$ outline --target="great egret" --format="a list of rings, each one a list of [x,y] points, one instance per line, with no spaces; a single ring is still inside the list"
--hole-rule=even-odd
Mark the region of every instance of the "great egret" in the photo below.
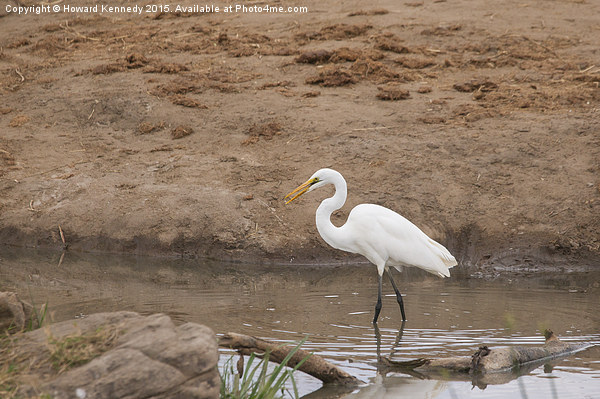
[[[378,274],[378,296],[373,323],[377,323],[382,304],[382,278],[385,270],[395,291],[403,320],[406,320],[402,297],[389,271],[390,266],[401,270],[401,266],[414,266],[442,277],[450,277],[449,268],[457,265],[457,261],[446,248],[429,237],[410,221],[390,209],[374,204],[361,204],[352,209],[345,224],[340,227],[333,226],[330,219],[331,214],[343,206],[347,197],[347,184],[342,175],[334,170],[326,168],[317,171],[304,183],[284,197],[287,204],[305,193],[332,183],[335,188],[335,196],[323,200],[316,212],[316,223],[319,234],[329,245],[337,249],[365,256],[369,261],[377,266]]]

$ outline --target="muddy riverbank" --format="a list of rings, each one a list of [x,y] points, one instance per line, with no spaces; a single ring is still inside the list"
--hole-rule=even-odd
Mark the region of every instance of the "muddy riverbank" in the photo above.
[[[307,12],[293,13],[153,12],[134,15],[123,13],[51,13],[20,15],[0,10],[0,129],[0,244],[88,251],[277,262],[337,262],[355,259],[328,248],[315,232],[314,211],[325,193],[314,194],[286,207],[280,199],[320,167],[334,167],[347,178],[349,202],[333,219],[341,225],[352,206],[364,201],[394,208],[451,249],[464,265],[598,264],[600,245],[599,135],[600,71],[598,64],[598,3],[568,1],[512,3],[499,9],[493,1],[378,2],[371,8],[360,2],[306,1]]]

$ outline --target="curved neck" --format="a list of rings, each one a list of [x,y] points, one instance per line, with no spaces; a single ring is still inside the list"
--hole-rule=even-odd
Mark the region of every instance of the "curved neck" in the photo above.
[[[316,221],[317,229],[322,238],[331,246],[338,249],[343,245],[340,241],[340,235],[335,233],[340,229],[331,223],[330,217],[333,212],[341,208],[345,203],[347,196],[347,186],[345,181],[340,174],[339,179],[335,179],[333,182],[335,189],[335,193],[333,197],[323,200],[316,212]]]

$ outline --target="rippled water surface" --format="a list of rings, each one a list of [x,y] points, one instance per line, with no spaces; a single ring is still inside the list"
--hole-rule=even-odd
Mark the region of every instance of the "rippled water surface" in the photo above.
[[[467,375],[462,379],[426,379],[399,373],[382,374],[377,368],[377,353],[396,359],[469,355],[482,345],[493,347],[543,344],[542,330],[549,328],[566,341],[600,344],[600,272],[539,272],[533,276],[489,279],[474,278],[465,273],[455,272],[452,278],[444,280],[415,271],[394,274],[404,297],[408,320],[402,328],[400,312],[391,288],[384,280],[385,296],[377,335],[371,322],[377,290],[376,269],[369,264],[334,266],[279,265],[275,266],[71,254],[42,253],[0,248],[0,290],[16,290],[22,298],[38,305],[48,302],[53,321],[62,321],[104,311],[131,310],[146,314],[163,312],[180,322],[191,321],[209,325],[218,335],[229,331],[258,336],[280,342],[295,342],[307,337],[304,348],[323,356],[362,380],[365,385],[344,397],[471,398],[600,398],[600,347],[596,346],[567,358],[484,381],[472,381]],[[296,378],[302,394],[320,398],[342,395],[320,387],[322,383],[299,372]],[[232,356],[232,352],[222,351],[221,362]]]

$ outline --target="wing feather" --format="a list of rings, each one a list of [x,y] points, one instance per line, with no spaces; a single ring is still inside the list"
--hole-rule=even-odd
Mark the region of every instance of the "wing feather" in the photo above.
[[[378,264],[374,259],[383,259],[388,266],[408,266],[417,267],[442,277],[450,277],[449,269],[457,264],[456,260],[445,247],[429,237],[413,223],[397,213],[387,208],[372,204],[362,204],[355,207],[351,212],[346,223],[343,227],[353,238],[354,251],[365,256],[372,262]]]

